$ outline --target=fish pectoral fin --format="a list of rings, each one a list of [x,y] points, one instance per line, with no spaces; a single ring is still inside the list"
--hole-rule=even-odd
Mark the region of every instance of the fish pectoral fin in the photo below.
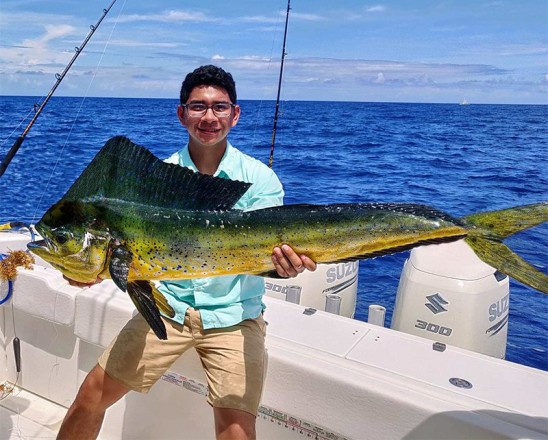
[[[129,250],[122,246],[113,248],[110,256],[109,273],[115,284],[123,291],[127,291],[128,276],[133,256]]]
[[[149,282],[150,288],[156,304],[160,311],[167,316],[171,318],[175,317],[175,312],[168,302],[166,298],[156,287],[153,283]]]
[[[145,319],[158,338],[162,340],[167,340],[167,333],[164,322],[162,321],[160,313],[151,284],[147,281],[130,281],[127,285],[127,292],[138,310]]]

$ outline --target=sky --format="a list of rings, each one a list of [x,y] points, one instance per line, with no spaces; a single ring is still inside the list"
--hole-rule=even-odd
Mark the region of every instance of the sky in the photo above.
[[[281,100],[454,103],[466,100],[470,103],[548,104],[548,0],[400,0],[368,1],[358,0],[292,0],[291,5]],[[199,1],[167,0],[117,0],[55,93],[60,96],[84,96],[177,98],[181,82],[186,73],[203,64],[216,64],[231,72],[235,78],[240,99],[276,100],[287,0],[203,0]],[[62,72],[99,18],[113,0],[0,0],[0,95],[45,96],[55,83],[55,74]]]

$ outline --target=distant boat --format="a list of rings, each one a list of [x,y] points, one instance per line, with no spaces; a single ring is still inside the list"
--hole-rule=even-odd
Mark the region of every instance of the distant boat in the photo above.
[[[469,105],[469,103],[465,97],[462,102],[461,101],[460,105]]]

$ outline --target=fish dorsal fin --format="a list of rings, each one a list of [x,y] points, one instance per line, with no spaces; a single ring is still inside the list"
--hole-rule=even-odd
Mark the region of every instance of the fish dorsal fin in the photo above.
[[[202,174],[181,166],[167,163],[159,159],[145,148],[134,143],[126,137],[118,136],[110,139],[97,154],[64,196],[65,200],[88,200],[96,198],[118,199],[136,203],[140,203],[179,209],[208,210],[230,210],[252,184]]]

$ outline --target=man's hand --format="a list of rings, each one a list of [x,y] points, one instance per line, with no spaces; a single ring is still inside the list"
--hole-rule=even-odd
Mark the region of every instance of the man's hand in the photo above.
[[[280,247],[274,247],[272,255],[272,261],[279,276],[285,278],[294,277],[303,272],[307,269],[311,271],[316,270],[317,264],[308,257],[304,255],[297,255],[291,247],[285,244]]]

